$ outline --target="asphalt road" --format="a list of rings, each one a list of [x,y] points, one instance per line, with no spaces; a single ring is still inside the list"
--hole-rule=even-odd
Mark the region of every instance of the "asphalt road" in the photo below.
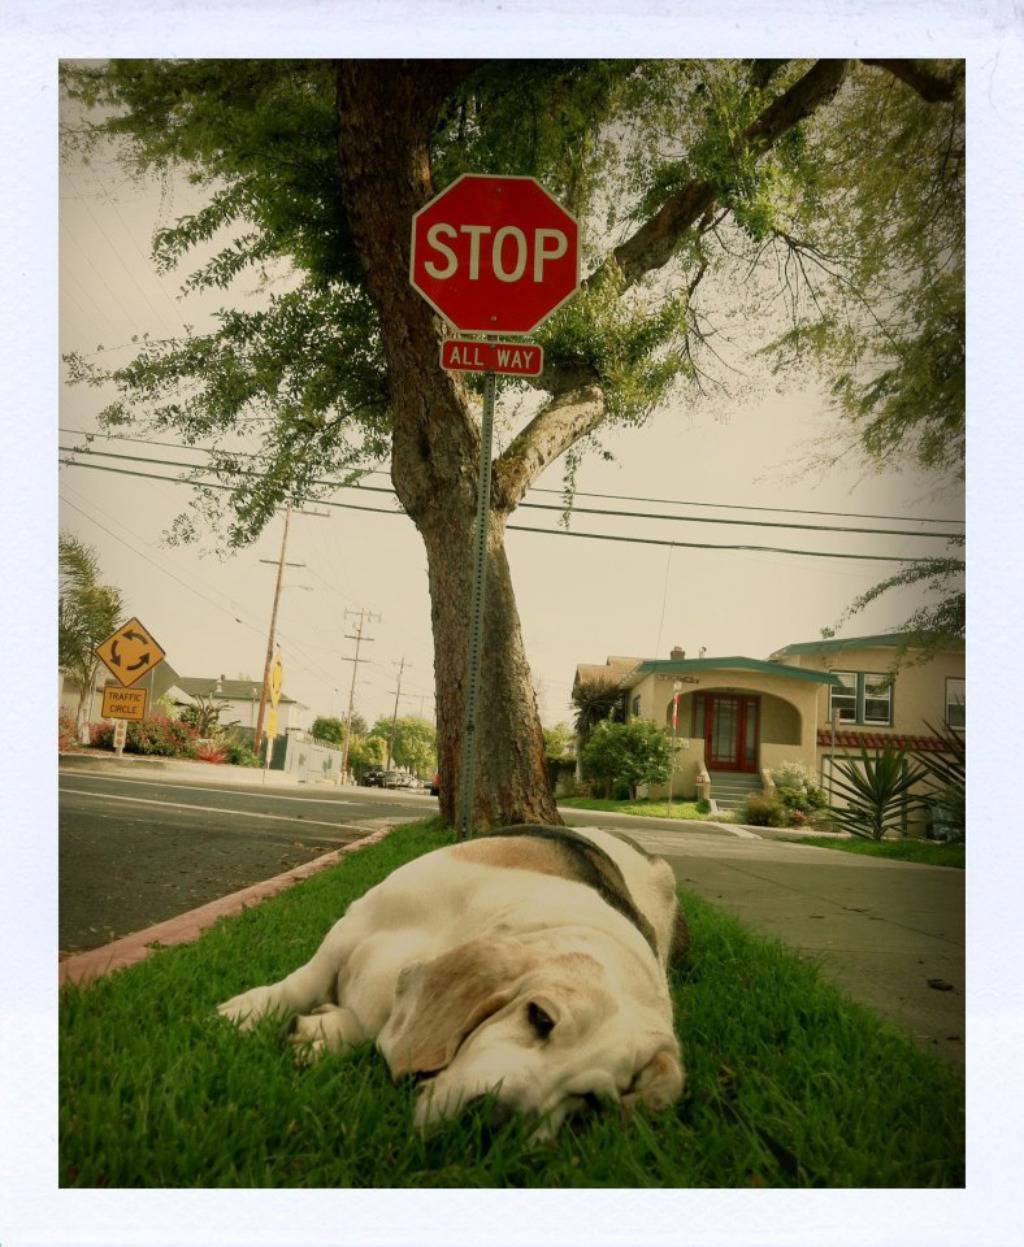
[[[68,953],[98,946],[285,871],[365,835],[383,824],[432,815],[438,803],[426,793],[398,794],[367,789],[273,791],[247,785],[216,785],[92,775],[76,770],[59,773],[59,948]]]

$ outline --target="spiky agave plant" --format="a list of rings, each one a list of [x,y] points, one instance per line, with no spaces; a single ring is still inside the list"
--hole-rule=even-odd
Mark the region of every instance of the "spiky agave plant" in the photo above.
[[[938,752],[912,752],[912,758],[924,771],[928,799],[939,812],[956,839],[964,840],[966,829],[966,740],[962,733],[946,725],[938,727],[926,722],[928,731],[943,742],[943,750]]]
[[[831,815],[836,822],[851,833],[866,839],[881,840],[888,831],[902,828],[910,808],[921,805],[921,797],[911,792],[925,777],[924,769],[910,763],[906,749],[887,746],[872,755],[862,746],[859,759],[853,757],[837,758],[834,765],[833,790],[846,801],[844,806],[832,806]]]

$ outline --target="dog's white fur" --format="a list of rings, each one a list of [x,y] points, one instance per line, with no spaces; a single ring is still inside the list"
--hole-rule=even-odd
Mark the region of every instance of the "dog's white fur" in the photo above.
[[[415,1117],[420,1127],[448,1117],[473,1097],[493,1091],[499,1105],[539,1116],[539,1133],[552,1135],[586,1095],[628,1106],[638,1099],[654,1109],[668,1106],[680,1096],[683,1081],[666,972],[677,907],[674,876],[667,864],[598,829],[575,829],[619,866],[635,907],[654,930],[655,952],[637,926],[588,885],[567,877],[557,851],[543,841],[486,838],[440,849],[404,865],[348,908],[309,962],[279,982],[244,992],[219,1006],[219,1013],[247,1027],[266,1014],[299,1011],[290,1036],[301,1057],[342,1050],[374,1037],[395,1078],[411,1073],[435,1075],[421,1087]]]

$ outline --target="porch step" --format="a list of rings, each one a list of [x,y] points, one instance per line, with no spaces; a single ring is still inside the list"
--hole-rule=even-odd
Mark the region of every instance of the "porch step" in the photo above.
[[[747,796],[751,793],[759,793],[764,786],[759,774],[732,772],[713,772],[709,772],[711,783],[711,795],[720,809],[741,810],[745,805]]]

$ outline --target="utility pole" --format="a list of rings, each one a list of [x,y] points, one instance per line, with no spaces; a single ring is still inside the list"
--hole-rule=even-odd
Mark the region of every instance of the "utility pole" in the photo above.
[[[270,673],[273,660],[277,615],[282,582],[291,510],[290,504],[286,509],[280,554],[277,564],[277,572],[266,654],[261,694],[255,730],[255,752],[259,754],[263,736],[263,728],[268,697]]]
[[[345,634],[347,638],[356,641],[355,658],[343,657],[341,661],[349,661],[353,663],[353,667],[340,772],[339,784],[346,774],[351,738],[351,729],[354,704],[354,695],[359,663],[367,661],[359,658],[360,646],[364,640],[373,641],[371,637],[364,637],[363,630],[365,622],[375,620],[379,622],[383,617],[378,613],[369,612],[364,606],[358,613],[358,623],[353,634]],[[345,609],[344,616],[355,615],[356,612]]]
[[[305,567],[305,563],[286,563],[285,559],[292,506],[290,502],[286,507],[283,533],[280,554],[278,560],[260,559],[262,563],[276,564],[277,572],[268,639],[262,688],[255,730],[254,749],[258,755],[262,743],[266,706],[269,694],[269,684],[271,667],[273,662],[277,617],[284,567]],[[314,516],[320,518],[328,518],[327,513],[310,512],[299,509],[296,514]]]
[[[395,734],[398,710],[401,693],[401,683],[406,661],[403,654],[399,668],[392,721],[392,726],[389,740],[387,769],[390,770],[392,765],[393,757]]]

